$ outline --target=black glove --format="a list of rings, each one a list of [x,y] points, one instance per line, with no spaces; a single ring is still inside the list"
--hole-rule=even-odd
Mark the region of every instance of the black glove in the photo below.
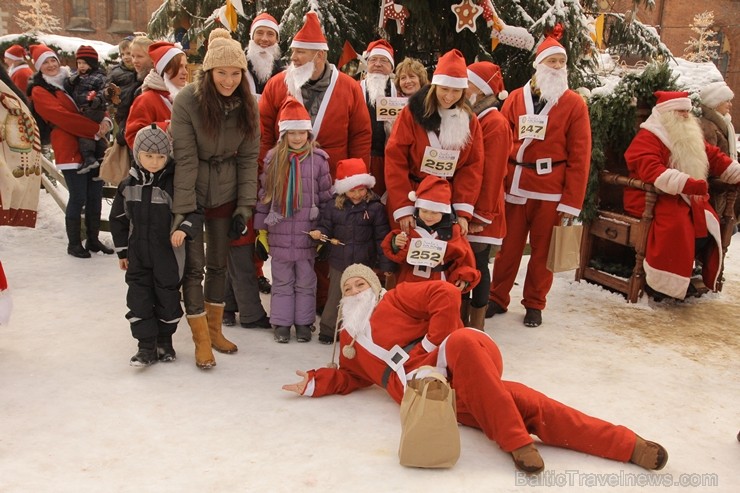
[[[228,233],[228,237],[232,240],[237,240],[248,233],[248,229],[246,219],[241,215],[237,215],[233,217],[230,229]]]
[[[315,259],[317,261],[326,261],[328,260],[331,248],[331,244],[328,242],[322,242],[317,245],[317,251]]]

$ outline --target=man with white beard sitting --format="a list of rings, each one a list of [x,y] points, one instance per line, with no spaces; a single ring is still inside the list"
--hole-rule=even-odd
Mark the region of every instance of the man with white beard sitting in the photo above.
[[[275,18],[266,12],[258,15],[254,18],[250,28],[250,40],[246,52],[248,63],[247,79],[253,94],[259,99],[267,81],[272,77],[285,69],[284,64],[280,61],[281,54],[279,44],[279,27]]]
[[[371,42],[368,46],[366,51],[367,75],[361,83],[371,122],[372,134],[370,172],[376,179],[376,186],[372,189],[380,196],[384,195],[386,189],[384,175],[384,166],[385,146],[387,137],[390,133],[392,122],[378,119],[376,103],[379,98],[388,96],[393,97],[397,96],[396,88],[391,79],[395,64],[394,59],[394,51],[392,47],[386,40],[381,39]],[[390,124],[387,128],[386,123]]]
[[[643,263],[648,286],[655,291],[674,298],[683,299],[692,285],[691,280],[695,258],[701,263],[703,284],[713,291],[717,291],[717,283],[722,261],[722,251],[719,218],[709,202],[707,177],[714,176],[730,184],[740,182],[740,165],[716,147],[706,142],[697,118],[689,113],[692,106],[687,92],[674,92],[656,91],[657,103],[626,151],[624,156],[631,176],[652,184],[660,191],[654,209],[654,218],[649,232],[645,259]],[[641,218],[645,205],[645,192],[627,187],[624,194],[625,212]]]
[[[514,90],[504,103],[501,112],[511,126],[514,136],[514,144],[510,152],[506,179],[505,212],[507,233],[495,259],[488,307],[486,317],[507,312],[511,293],[528,237],[531,248],[531,254],[524,283],[522,304],[527,311],[523,321],[525,326],[536,327],[542,324],[542,314],[554,275],[546,267],[552,229],[562,221],[580,215],[589,174],[591,151],[591,133],[588,109],[582,97],[568,88],[565,49],[553,37],[548,37],[538,46],[534,65],[536,69],[534,77],[522,87]]]
[[[328,45],[315,12],[311,11],[306,14],[304,26],[297,32],[291,43],[291,61],[285,71],[271,78],[266,85],[259,103],[261,127],[260,162],[277,141],[279,136],[278,121],[278,112],[285,98],[290,94],[302,103],[311,117],[313,135],[323,150],[329,154],[331,177],[335,178],[338,161],[349,158],[362,158],[369,166],[370,156],[371,126],[362,91],[356,81],[327,62]]]

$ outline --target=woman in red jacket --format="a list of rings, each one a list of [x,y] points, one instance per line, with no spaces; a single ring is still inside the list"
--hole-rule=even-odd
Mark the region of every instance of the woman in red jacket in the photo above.
[[[82,161],[78,142],[79,138],[99,139],[105,137],[112,127],[112,121],[107,118],[98,123],[82,115],[69,94],[64,89],[64,80],[69,77],[69,68],[61,66],[56,53],[42,43],[29,47],[37,71],[32,80],[31,98],[36,112],[52,127],[51,136],[51,144],[54,151],[56,166],[63,173],[69,194],[65,217],[68,240],[67,254],[80,258],[90,258],[90,252],[101,252],[112,255],[113,250],[99,241],[100,219],[103,182],[97,179],[98,169],[82,174],[77,172]],[[84,206],[85,212],[87,242],[84,248],[81,243],[81,214]]]

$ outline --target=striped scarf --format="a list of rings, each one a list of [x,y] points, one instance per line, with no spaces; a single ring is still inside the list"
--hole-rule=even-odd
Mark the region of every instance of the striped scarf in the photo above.
[[[287,169],[287,175],[283,185],[283,189],[279,195],[280,199],[279,202],[281,206],[281,215],[286,218],[291,217],[296,212],[300,210],[302,205],[302,184],[300,170],[300,164],[308,155],[311,147],[307,144],[298,149],[289,151],[288,156],[289,165]]]

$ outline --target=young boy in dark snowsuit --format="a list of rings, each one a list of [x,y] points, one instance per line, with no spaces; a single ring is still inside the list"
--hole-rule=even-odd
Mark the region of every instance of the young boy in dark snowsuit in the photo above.
[[[171,339],[183,313],[180,302],[180,286],[184,264],[184,239],[190,239],[203,225],[202,211],[189,214],[174,232],[170,233],[173,216],[171,209],[173,190],[174,162],[171,156],[171,144],[166,133],[153,124],[140,130],[136,135],[133,152],[136,166],[131,169],[130,174],[119,186],[110,214],[111,231],[121,270],[126,270],[128,318],[131,325],[132,336],[138,340],[138,351],[130,360],[131,366],[147,366],[159,360],[165,362],[173,361],[176,356]]]
[[[100,68],[97,52],[91,46],[81,45],[76,53],[77,72],[68,78],[65,82],[65,88],[71,96],[83,115],[96,122],[100,123],[106,115],[107,105],[104,92],[107,84],[107,74]],[[78,138],[79,146],[82,162],[77,174],[86,173],[100,166],[107,147],[107,140],[103,138],[98,139]]]

